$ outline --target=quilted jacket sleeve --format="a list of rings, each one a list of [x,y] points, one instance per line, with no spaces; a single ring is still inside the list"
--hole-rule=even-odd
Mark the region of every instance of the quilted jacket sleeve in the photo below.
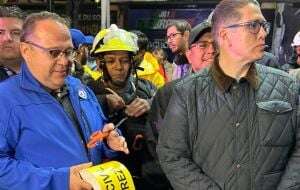
[[[188,111],[186,108],[186,102],[184,99],[185,95],[180,96],[180,91],[183,92],[184,90],[176,89],[172,97],[159,135],[159,140],[157,148],[157,151],[160,163],[163,169],[174,189],[179,190],[209,190],[216,190],[220,189],[218,185],[202,171],[200,167],[193,162],[192,155],[192,151],[190,145],[189,140]]]
[[[280,182],[277,188],[279,190],[296,190],[300,189],[300,122],[299,124],[300,108],[298,104],[297,110],[296,108],[293,115],[293,122],[292,120],[295,130],[295,144],[292,151],[291,155],[289,159],[286,167]],[[298,99],[297,102],[299,101]]]

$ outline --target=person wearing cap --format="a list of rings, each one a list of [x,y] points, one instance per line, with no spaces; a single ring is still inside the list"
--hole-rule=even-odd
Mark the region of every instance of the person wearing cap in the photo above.
[[[79,29],[75,29],[73,28],[69,30],[72,38],[72,42],[75,50],[75,56],[74,63],[72,71],[72,75],[75,77],[80,79],[85,84],[92,80],[97,80],[101,75],[102,74],[98,71],[96,69],[94,61],[91,57],[89,52],[91,47],[93,43],[94,37],[92,36],[87,36],[82,33]]]
[[[21,9],[15,6],[0,6],[0,63],[0,82],[18,73],[20,69],[21,65],[22,59],[19,48],[20,40],[20,35],[25,15]]]
[[[299,85],[284,71],[254,63],[263,57],[266,37],[270,30],[270,25],[265,19],[261,11],[259,3],[255,0],[222,0],[217,4],[212,17],[212,32],[214,42],[219,52],[216,56],[212,65],[191,76],[180,81],[175,87],[159,133],[157,151],[160,164],[174,189],[179,190],[192,190],[199,189],[222,190],[277,190],[300,189],[300,130],[298,110],[298,101]]]
[[[65,190],[92,189],[91,185],[81,179],[79,171],[94,164],[99,164],[107,157],[111,158],[121,151],[128,153],[125,139],[115,130],[113,124],[106,124],[106,119],[93,92],[76,78],[69,76],[69,72],[73,57],[73,47],[67,23],[65,19],[54,13],[44,11],[37,13],[32,13],[25,19],[20,38],[20,50],[25,62],[21,64],[21,72],[0,84],[0,165],[0,189],[7,189],[22,190],[26,189],[35,190],[47,189],[56,190]],[[92,149],[86,148],[92,133],[101,130],[108,133],[108,137],[103,141],[98,143],[96,147]]]
[[[144,142],[146,126],[145,126],[148,113],[151,104],[151,100],[156,90],[155,86],[150,82],[144,79],[138,78],[135,63],[133,59],[135,54],[138,50],[137,41],[137,37],[135,34],[119,28],[114,23],[108,28],[99,31],[95,38],[91,52],[92,56],[96,58],[97,63],[103,74],[97,81],[93,81],[88,84],[93,90],[102,106],[104,113],[107,117],[109,122],[117,123],[123,119],[127,120],[121,124],[119,128],[126,139],[130,153],[129,155],[120,155],[117,159],[127,167],[134,178],[136,189],[151,189],[151,187],[142,176],[143,170],[143,164],[147,163],[148,155]]]
[[[176,79],[171,81],[166,84],[162,88],[158,89],[156,94],[153,99],[149,115],[148,121],[154,133],[154,144],[156,145],[160,129],[164,127],[162,123],[164,119],[169,103],[173,93],[173,91],[176,85],[181,82],[184,78],[188,77],[194,73],[198,72],[209,65],[212,64],[215,53],[215,49],[213,45],[211,30],[211,24],[205,20],[201,23],[197,25],[192,29],[189,40],[190,45],[190,49],[186,52],[186,56],[190,63],[191,69],[187,75],[182,78]],[[161,185],[162,183],[166,189],[169,185],[167,178],[166,180],[164,175],[161,175]],[[153,157],[157,158],[155,151]]]
[[[176,84],[186,77],[190,76],[192,73],[196,73],[200,71],[204,68],[212,64],[216,51],[213,42],[211,31],[211,23],[207,19],[194,27],[191,31],[189,39],[190,49],[186,52],[186,56],[189,61],[191,68],[189,72],[185,77],[178,79],[172,81],[168,83],[162,88],[158,89],[157,93],[153,100],[153,103],[151,109],[151,115],[152,113],[156,116],[153,117],[154,122],[161,126],[161,123],[156,121],[162,121],[164,117],[166,110],[173,92],[172,88],[174,88]]]
[[[215,53],[215,48],[213,44],[213,41],[211,31],[211,24],[209,21],[205,21],[195,26],[191,31],[191,32],[189,40],[189,49],[186,53],[187,59],[188,59],[190,64],[191,64],[191,71],[193,72],[197,72],[206,67],[210,65],[213,61]]]

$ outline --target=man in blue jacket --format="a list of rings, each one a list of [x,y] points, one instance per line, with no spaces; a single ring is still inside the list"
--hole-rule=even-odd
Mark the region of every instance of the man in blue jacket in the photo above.
[[[21,38],[20,50],[25,62],[22,66],[20,74],[1,83],[0,90],[0,189],[29,189],[33,190],[42,189],[72,189],[92,189],[90,185],[80,178],[79,170],[89,166],[89,162],[96,164],[101,162],[103,157],[112,157],[118,151],[129,152],[124,138],[118,135],[112,124],[104,125],[105,118],[92,91],[80,83],[80,81],[68,75],[73,53],[73,47],[66,21],[55,13],[41,12],[29,15],[24,22]],[[109,135],[104,143],[100,142],[95,148],[87,149],[86,145],[91,134],[97,130],[108,131]]]

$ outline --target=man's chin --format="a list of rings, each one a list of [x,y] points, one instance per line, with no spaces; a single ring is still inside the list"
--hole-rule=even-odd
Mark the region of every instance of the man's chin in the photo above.
[[[21,60],[22,59],[21,56],[16,56],[15,54],[11,55],[9,54],[4,55],[0,56],[0,60],[7,61]]]
[[[263,58],[264,54],[264,51],[259,52],[255,53],[252,54],[256,56],[253,56],[251,62],[254,62],[259,60]]]
[[[264,54],[263,52],[259,54],[258,55],[256,59],[256,60],[253,61],[257,61],[263,58]]]
[[[177,48],[173,47],[175,48],[170,48],[171,52],[175,54],[179,53],[178,50],[178,48]]]

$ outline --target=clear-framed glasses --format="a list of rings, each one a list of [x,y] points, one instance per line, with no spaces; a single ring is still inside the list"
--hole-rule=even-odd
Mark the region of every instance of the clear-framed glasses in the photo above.
[[[189,47],[192,48],[198,48],[204,50],[210,47],[211,45],[214,49],[214,43],[213,42],[205,41],[201,41],[194,43]]]
[[[227,26],[224,28],[229,28],[242,27],[246,27],[251,33],[256,34],[259,32],[261,27],[263,27],[263,28],[267,34],[269,34],[271,26],[272,25],[268,22],[266,21],[262,21],[256,20],[255,21],[251,21],[242,23],[234,24]]]
[[[15,41],[20,41],[21,30],[18,29],[10,30],[11,31],[7,30],[8,31],[2,30],[0,28],[0,37],[6,35],[6,33],[9,33],[11,39]]]
[[[70,48],[63,50],[56,48],[46,48],[35,43],[30,41],[26,41],[23,43],[26,43],[34,46],[35,47],[36,47],[44,51],[48,52],[48,53],[52,59],[58,59],[63,53],[68,59],[73,60],[75,55],[75,50],[72,48]]]
[[[183,34],[180,32],[176,32],[178,33],[172,33],[166,37],[167,42],[169,40],[173,40],[176,36],[180,34],[181,35]]]

